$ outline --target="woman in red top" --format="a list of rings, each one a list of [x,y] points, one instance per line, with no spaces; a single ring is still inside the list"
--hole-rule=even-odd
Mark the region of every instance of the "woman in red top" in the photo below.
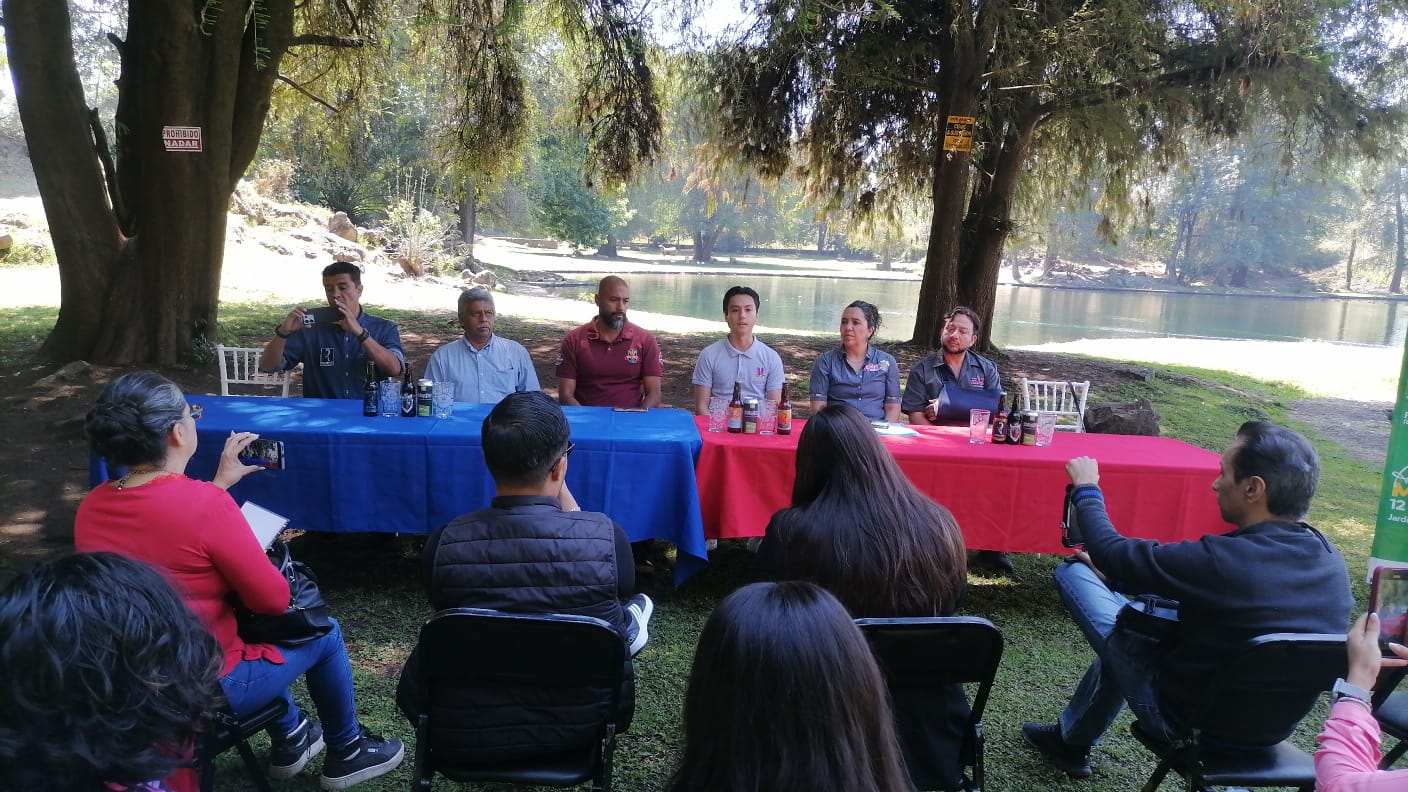
[[[186,479],[184,471],[197,446],[195,421],[199,416],[175,384],[153,372],[133,372],[110,383],[88,415],[85,430],[93,450],[114,465],[126,466],[128,474],[94,488],[80,506],[75,522],[75,544],[80,551],[111,551],[152,564],[164,573],[224,650],[221,687],[236,715],[254,710],[281,696],[289,703],[286,715],[271,728],[270,777],[280,779],[292,778],[327,744],[331,747],[321,776],[322,789],[342,789],[393,770],[404,756],[401,741],[385,740],[363,729],[357,721],[351,669],[339,627],[310,642],[287,647],[245,643],[238,635],[231,594],[256,613],[279,614],[288,607],[290,594],[286,580],[272,565],[226,488],[258,468],[239,463],[237,453],[258,436],[246,432],[228,437],[214,483]],[[306,718],[289,695],[289,685],[303,675],[323,726]]]

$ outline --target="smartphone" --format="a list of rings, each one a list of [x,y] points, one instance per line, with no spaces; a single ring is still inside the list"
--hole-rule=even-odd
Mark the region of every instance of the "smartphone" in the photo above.
[[[1405,630],[1408,626],[1408,568],[1382,566],[1375,569],[1372,579],[1368,608],[1379,615],[1381,628],[1380,637],[1380,646],[1386,656],[1395,656],[1386,648],[1389,642],[1405,643]]]
[[[325,306],[323,307],[317,307],[307,310],[304,315],[304,321],[306,325],[310,326],[314,324],[334,324],[342,319],[341,312],[331,307]]]
[[[1061,542],[1064,547],[1071,548],[1084,546],[1083,534],[1078,521],[1076,505],[1072,495],[1075,486],[1068,484],[1066,488],[1062,514],[1062,520],[1060,524],[1061,532]]]
[[[256,465],[269,469],[283,469],[285,460],[284,444],[280,441],[262,439],[258,439],[253,441],[237,455],[239,460],[245,464]]]

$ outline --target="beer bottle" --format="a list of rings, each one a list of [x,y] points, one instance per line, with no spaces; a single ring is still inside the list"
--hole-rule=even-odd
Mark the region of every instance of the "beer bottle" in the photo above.
[[[788,385],[784,382],[780,399],[777,411],[777,423],[776,430],[778,435],[790,435],[792,427],[792,406],[788,396]]]
[[[1008,444],[1016,446],[1022,444],[1023,440],[1023,422],[1020,409],[1019,411],[1015,405],[1009,410],[1008,419]]]
[[[417,417],[417,405],[416,394],[411,372],[411,367],[409,363],[403,365],[403,379],[401,393],[401,417],[412,418]]]
[[[1000,398],[998,407],[993,424],[992,435],[992,440],[993,444],[1006,444],[1008,441],[1008,427],[1009,415],[1005,403],[1005,394],[1000,394]]]
[[[741,433],[743,429],[743,405],[741,397],[741,381],[735,381],[732,397],[728,408],[727,429],[728,433]]]
[[[364,385],[364,417],[375,417],[379,414],[378,405],[378,386],[376,376],[376,367],[374,362],[369,360],[366,369],[366,377]]]

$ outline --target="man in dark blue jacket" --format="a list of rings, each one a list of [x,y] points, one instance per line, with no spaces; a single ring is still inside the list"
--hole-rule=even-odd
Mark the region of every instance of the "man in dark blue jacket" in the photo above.
[[[1223,519],[1237,527],[1229,533],[1171,544],[1120,536],[1110,522],[1098,484],[1098,464],[1086,456],[1067,462],[1086,548],[1056,570],[1056,585],[1066,607],[1098,654],[1056,724],[1024,724],[1023,738],[1071,778],[1090,776],[1089,751],[1127,703],[1143,727],[1166,740],[1179,736],[1184,711],[1222,660],[1254,637],[1269,633],[1343,633],[1353,605],[1344,558],[1322,534],[1303,522],[1318,481],[1319,463],[1315,450],[1301,435],[1265,421],[1245,422],[1221,459],[1220,474],[1212,484]],[[1179,602],[1177,633],[1158,646],[1114,622],[1121,609],[1131,605],[1121,592],[1150,594]]]

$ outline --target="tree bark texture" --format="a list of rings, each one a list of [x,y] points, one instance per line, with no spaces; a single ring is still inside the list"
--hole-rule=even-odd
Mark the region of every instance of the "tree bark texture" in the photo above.
[[[1395,182],[1395,249],[1394,268],[1389,287],[1389,293],[1402,293],[1402,279],[1405,268],[1408,264],[1408,258],[1405,254],[1405,235],[1408,235],[1408,228],[1405,228],[1405,212],[1403,202],[1403,194],[1404,188],[1401,170]]]
[[[214,340],[228,206],[234,185],[254,158],[281,57],[292,37],[292,0],[269,0],[253,15],[246,0],[207,5],[186,0],[153,0],[130,4],[127,39],[120,43],[119,99],[115,117],[115,193],[120,200],[110,201],[72,52],[67,4],[50,0],[3,0],[7,42],[19,109],[59,263],[63,299],[57,323],[41,351],[56,360],[83,358],[102,363],[171,365],[188,354],[196,337]],[[163,126],[199,127],[202,151],[165,151]]]

